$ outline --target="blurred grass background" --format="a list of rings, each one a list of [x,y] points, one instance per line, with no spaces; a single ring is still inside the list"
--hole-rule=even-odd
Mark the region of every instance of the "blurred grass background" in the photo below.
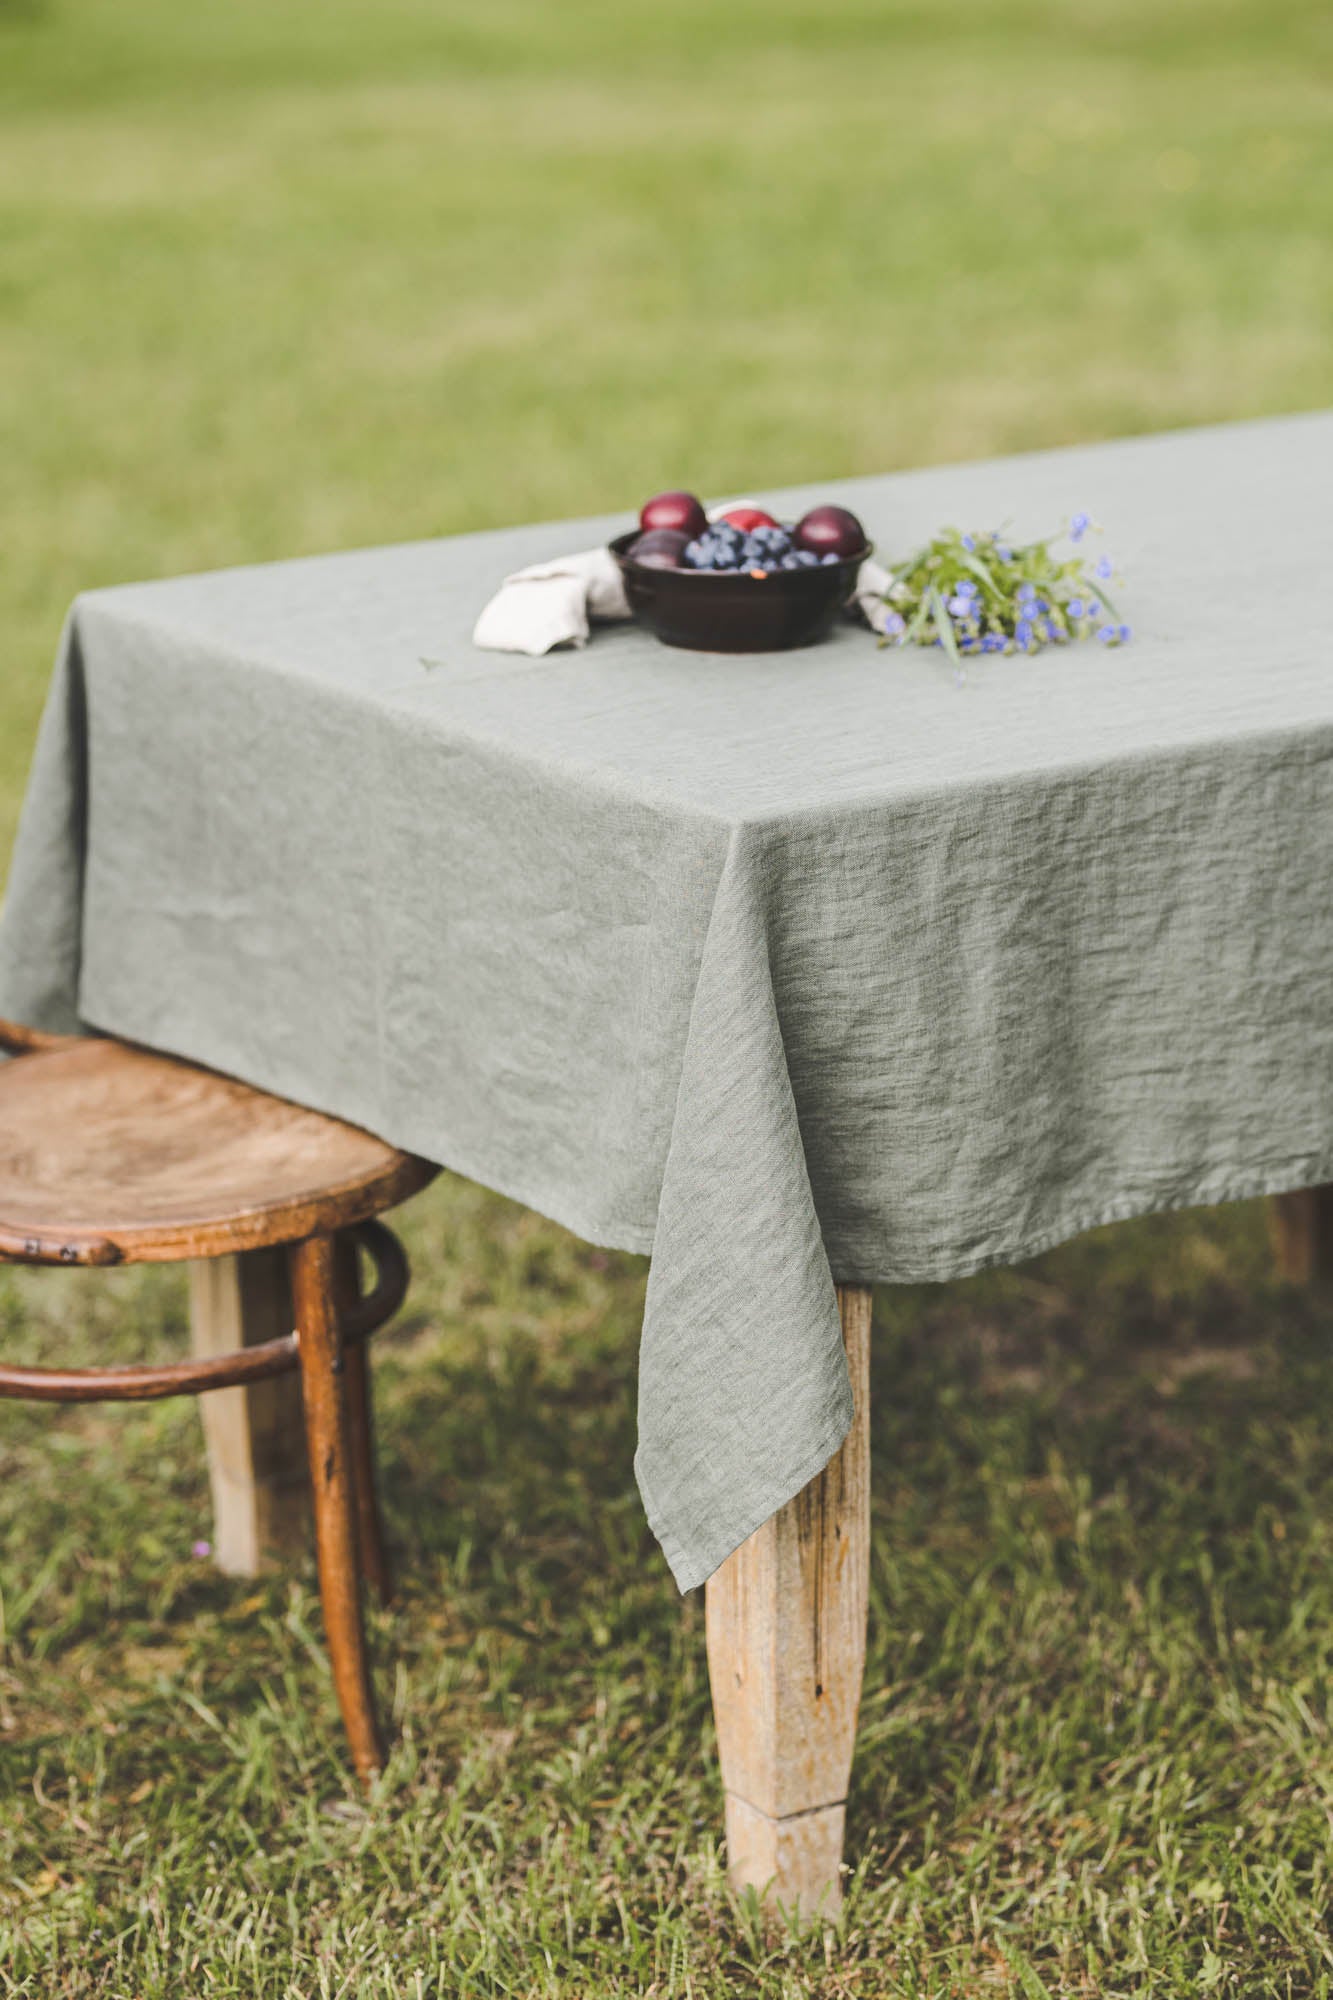
[[[438,0],[235,0],[209,11],[160,0],[0,0],[0,424],[7,474],[0,604],[0,856],[7,850],[37,709],[64,605],[83,585],[625,505],[666,484],[737,490],[1323,404],[1333,395],[1333,123],[1329,116],[1333,18],[1323,0],[966,0],[948,7],[891,0],[689,0],[612,15],[585,0],[491,0],[481,9]]]
[[[1259,1207],[1155,1219],[1084,1239],[1021,1271],[881,1299],[875,1365],[876,1532],[870,1666],[848,1835],[858,1874],[836,1936],[769,1939],[725,1899],[699,1605],[679,1603],[643,1526],[630,1469],[640,1262],[594,1251],[484,1191],[448,1180],[413,1206],[414,1310],[383,1348],[384,1451],[405,1596],[378,1633],[401,1738],[382,1802],[367,1814],[345,1776],[309,1571],[238,1586],[188,1554],[209,1525],[195,1410],[0,1412],[0,1995],[465,1995],[1310,1995],[1330,1992],[1333,1846],[1329,1302],[1274,1286]],[[665,484],[736,490],[1325,404],[1333,387],[1333,18],[1323,0],[1115,0],[701,2],[617,12],[585,3],[242,0],[204,11],[155,0],[0,0],[0,862],[7,853],[60,617],[76,589],[103,582],[624,505]],[[177,1275],[0,1277],[0,1338],[29,1359],[175,1350],[185,1338]]]

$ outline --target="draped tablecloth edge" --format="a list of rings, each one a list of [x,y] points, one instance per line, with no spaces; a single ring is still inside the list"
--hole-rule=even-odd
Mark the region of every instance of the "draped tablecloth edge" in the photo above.
[[[1088,1212],[1081,1211],[1011,1245],[962,1260],[943,1258],[905,1267],[888,1263],[860,1264],[852,1259],[833,1257],[837,1284],[909,1286],[950,1283],[1026,1262],[1094,1230],[1117,1223],[1285,1194],[1333,1183],[1333,1143],[1326,1153],[1288,1163],[1274,1163],[1256,1172],[1237,1176],[1229,1170],[1211,1171],[1191,1183],[1185,1192],[1166,1194],[1149,1193]],[[470,1181],[528,1209],[594,1248],[651,1258],[655,1231],[653,1225],[631,1225],[579,1216],[548,1190],[517,1183],[437,1147],[428,1157],[444,1171]],[[81,1015],[73,1030],[64,1014],[32,1019],[6,1009],[0,984],[0,1014],[25,1026],[51,1033],[117,1034],[114,1028]],[[373,1135],[406,1151],[417,1151],[408,1138],[386,1130]],[[196,1060],[177,1048],[162,1046],[155,1051],[182,1061]],[[337,1119],[341,1114],[316,1102],[302,1106]],[[268,1088],[240,1076],[255,1089]]]
[[[704,1584],[739,1547],[825,1468],[842,1445],[850,1429],[854,1414],[849,1388],[845,1412],[825,1429],[816,1448],[794,1468],[789,1480],[774,1481],[772,1503],[762,1506],[735,1540],[726,1535],[705,1553],[685,1551],[660,1511],[636,1455],[635,1476],[650,1529],[658,1541],[681,1594]]]

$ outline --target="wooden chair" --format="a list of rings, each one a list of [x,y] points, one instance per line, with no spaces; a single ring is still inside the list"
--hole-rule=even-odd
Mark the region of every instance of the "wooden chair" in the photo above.
[[[383,1751],[373,1700],[361,1602],[363,1575],[386,1597],[389,1583],[375,1493],[365,1339],[398,1309],[407,1287],[407,1260],[392,1233],[375,1217],[429,1182],[436,1168],[344,1123],[282,1101],[218,1074],[109,1039],[50,1036],[0,1021],[0,1047],[19,1059],[0,1062],[0,1262],[103,1266],[219,1257],[276,1245],[288,1250],[295,1331],[234,1353],[163,1364],[69,1370],[0,1366],[0,1396],[54,1401],[143,1400],[246,1384],[299,1368],[326,1635],[337,1695],[357,1772],[367,1780],[382,1767]],[[374,1286],[362,1295],[359,1251],[375,1265]]]

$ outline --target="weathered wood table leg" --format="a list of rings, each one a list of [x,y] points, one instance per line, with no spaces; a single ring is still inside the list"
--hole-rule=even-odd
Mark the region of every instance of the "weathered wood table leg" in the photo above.
[[[1333,1281],[1333,1184],[1287,1193],[1274,1198],[1271,1210],[1278,1276],[1290,1282]]]
[[[302,1402],[298,1376],[294,1373],[251,1386],[225,1389],[200,1398],[214,1507],[214,1558],[224,1573],[256,1575],[264,1554],[303,1552],[309,1544],[308,1494]],[[197,1355],[227,1352],[288,1334],[294,1325],[286,1252],[279,1247],[190,1264],[192,1346]]]
[[[840,1871],[845,1811],[865,1657],[869,1559],[868,1373],[872,1293],[861,1287],[839,1287],[838,1297],[855,1401],[854,1425],[836,1457],[798,1496],[748,1539],[709,1581],[706,1592],[707,1647],[725,1799],[729,1870],[734,1887],[754,1886],[773,1904],[833,1916],[841,1903]]]

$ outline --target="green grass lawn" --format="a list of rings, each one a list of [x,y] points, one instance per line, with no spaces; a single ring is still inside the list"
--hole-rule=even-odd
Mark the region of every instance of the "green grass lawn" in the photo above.
[[[699,1600],[679,1601],[644,1526],[630,1470],[641,1263],[591,1250],[503,1200],[454,1181],[417,1199],[407,1221],[419,1279],[408,1314],[379,1345],[383,1460],[402,1601],[374,1630],[398,1740],[379,1800],[364,1807],[343,1758],[310,1567],[252,1585],[222,1580],[190,1547],[210,1530],[197,1417],[191,1403],[74,1414],[11,1405],[0,1424],[0,1576],[5,1597],[0,1699],[0,1993],[150,2000],[176,1995],[313,1996],[830,1996],[1309,1995],[1333,1991],[1328,1912],[1333,1871],[1333,1309],[1272,1284],[1258,1206],[1101,1231],[1016,1273],[880,1296],[874,1360],[874,1536],[869,1662],[847,1834],[854,1876],[840,1930],[826,1939],[769,1938],[726,1895]],[[177,1273],[11,1273],[0,1281],[0,1340],[33,1360],[179,1349],[185,1298]]]
[[[189,1555],[209,1520],[195,1409],[0,1413],[0,1996],[651,1996],[1304,1995],[1333,1992],[1332,1394],[1329,1303],[1272,1285],[1259,1207],[1149,1221],[1084,1239],[1019,1272],[881,1298],[875,1360],[876,1527],[869,1671],[848,1833],[855,1873],[840,1931],[804,1940],[767,1936],[726,1898],[699,1603],[679,1601],[645,1530],[631,1475],[634,1357],[644,1270],[455,1180],[415,1204],[413,1309],[382,1347],[384,1459],[404,1593],[376,1632],[399,1743],[379,1800],[363,1808],[342,1759],[310,1568],[247,1587]],[[66,602],[84,585],[624,504],[664,484],[733,490],[1315,405],[1333,401],[1333,18],[1323,0],[973,0],[955,9],[896,0],[746,0],[619,12],[578,0],[292,0],[201,9],[157,0],[0,0],[0,864],[9,847],[47,672]],[[0,1278],[0,1339],[18,1356],[89,1358],[180,1348],[185,1298],[175,1273]]]

